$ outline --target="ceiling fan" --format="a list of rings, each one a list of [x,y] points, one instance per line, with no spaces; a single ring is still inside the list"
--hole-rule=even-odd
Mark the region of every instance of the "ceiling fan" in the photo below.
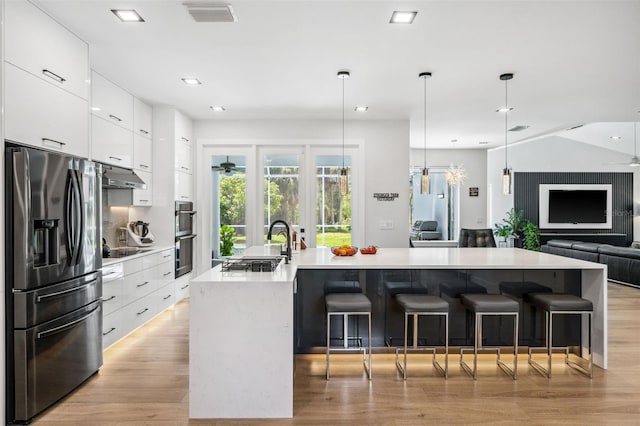
[[[239,172],[241,173],[245,171],[244,170],[237,168],[235,163],[234,163],[229,160],[229,156],[226,156],[226,160],[220,163],[220,165],[216,166],[212,166],[212,170],[214,170],[222,172],[227,175],[234,174],[232,173]]]
[[[640,159],[638,156],[637,151],[637,147],[636,122],[634,122],[634,154],[631,159],[630,162],[624,163],[608,163],[606,164],[622,165],[626,165],[632,167],[640,167]]]

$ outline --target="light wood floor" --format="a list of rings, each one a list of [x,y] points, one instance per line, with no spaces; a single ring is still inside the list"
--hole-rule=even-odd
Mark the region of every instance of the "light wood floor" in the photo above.
[[[197,421],[188,419],[188,301],[183,301],[105,352],[104,368],[81,388],[36,420],[36,426],[71,425],[157,425],[282,424],[387,424],[391,425],[513,423],[540,424],[640,424],[640,290],[609,283],[609,370],[596,369],[592,381],[562,365],[562,356],[558,356],[553,379],[549,381],[531,370],[524,355],[519,358],[519,379],[515,381],[499,371],[489,357],[476,383],[459,368],[457,355],[450,358],[450,379],[446,381],[434,374],[425,357],[410,373],[417,373],[405,382],[397,375],[390,355],[374,355],[373,382],[366,381],[355,357],[355,368],[344,366],[344,354],[332,359],[332,381],[324,380],[324,358],[317,355],[304,355],[297,358],[295,383],[294,418],[286,420]]]

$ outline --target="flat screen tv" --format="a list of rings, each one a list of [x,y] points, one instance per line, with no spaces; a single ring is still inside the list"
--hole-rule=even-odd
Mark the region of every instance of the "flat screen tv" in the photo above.
[[[544,184],[540,186],[539,211],[540,229],[612,229],[611,217],[612,205],[612,185],[608,184]]]

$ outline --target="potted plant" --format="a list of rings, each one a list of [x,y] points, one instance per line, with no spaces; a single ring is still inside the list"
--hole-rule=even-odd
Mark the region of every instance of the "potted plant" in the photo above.
[[[527,222],[523,229],[524,241],[524,248],[528,250],[536,251],[540,251],[539,228],[534,224],[530,221]]]
[[[508,211],[506,216],[503,220],[504,225],[495,224],[496,228],[501,227],[508,227],[511,233],[505,237],[508,239],[513,239],[513,246],[521,248],[522,247],[523,233],[524,227],[528,221],[528,220],[524,218],[522,211],[516,211],[513,208]],[[502,232],[506,232],[504,229]]]
[[[231,256],[233,253],[234,239],[235,229],[227,225],[222,225],[220,229],[220,256]]]
[[[506,224],[495,224],[495,228],[494,233],[498,239],[498,240],[502,242],[506,242],[508,238],[512,236],[512,230],[510,225],[505,223]]]

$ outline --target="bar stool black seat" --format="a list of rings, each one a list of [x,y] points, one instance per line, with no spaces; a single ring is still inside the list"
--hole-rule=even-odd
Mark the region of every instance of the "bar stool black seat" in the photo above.
[[[593,311],[593,305],[591,301],[574,295],[561,293],[531,293],[526,296],[526,300],[545,312],[545,348],[534,348],[530,347],[528,353],[528,362],[537,371],[548,378],[551,378],[552,373],[553,329],[553,316],[560,314],[587,315],[589,323],[588,326],[589,332],[587,349],[589,353],[588,363],[586,368],[578,362],[569,359],[569,347],[564,347],[565,351],[565,363],[587,377],[593,378],[593,354],[591,346],[592,345],[593,323],[592,319]],[[547,357],[547,369],[532,359],[532,351],[537,349],[545,349]]]
[[[407,375],[408,330],[408,324],[409,316],[413,316],[413,326],[412,351],[432,351],[433,355],[432,364],[447,380],[448,376],[448,327],[449,304],[444,300],[439,297],[425,294],[398,294],[395,298],[404,311],[404,342],[403,363],[401,364],[399,360],[399,352],[400,348],[396,348],[396,366],[406,381]],[[445,316],[445,364],[444,368],[439,364],[436,358],[436,348],[432,347],[418,346],[418,324],[419,316]]]
[[[474,364],[472,370],[463,359],[464,351],[470,349],[466,348],[460,348],[460,366],[477,381],[477,358],[478,350],[495,350],[497,353],[497,365],[515,380],[517,379],[518,328],[519,306],[517,302],[507,296],[494,294],[461,294],[461,302],[466,309],[475,315],[474,342],[473,353],[474,351]],[[513,358],[513,368],[509,367],[501,361],[501,357],[500,348],[488,348],[482,347],[482,318],[489,315],[514,316]]]
[[[371,379],[371,302],[367,296],[362,293],[335,293],[325,295],[325,302],[327,314],[326,359],[326,379],[329,380],[330,374],[330,353],[333,351],[350,351],[357,350],[363,352],[363,364],[369,380]],[[349,315],[363,315],[368,317],[368,350],[364,347],[349,347],[348,324],[348,319]],[[343,348],[331,348],[330,341],[331,317],[335,315],[343,316]],[[355,336],[356,341],[359,341],[359,336]]]

